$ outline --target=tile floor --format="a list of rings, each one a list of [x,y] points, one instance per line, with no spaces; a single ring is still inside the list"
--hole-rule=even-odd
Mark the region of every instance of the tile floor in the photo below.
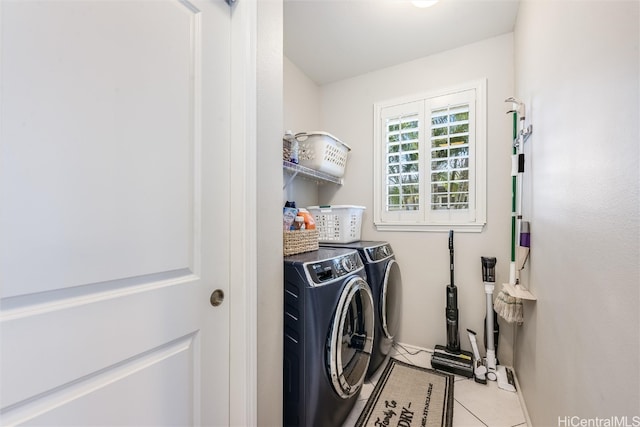
[[[472,379],[456,376],[454,387],[454,406],[453,427],[527,427],[527,422],[519,398],[518,394],[499,389],[496,383],[489,381],[487,385],[479,384]],[[399,360],[423,367],[430,368],[431,353],[423,349],[402,345],[394,347],[391,356]],[[366,402],[387,362],[384,362],[370,380],[365,383],[357,402],[343,426],[344,427],[353,427],[366,403]]]

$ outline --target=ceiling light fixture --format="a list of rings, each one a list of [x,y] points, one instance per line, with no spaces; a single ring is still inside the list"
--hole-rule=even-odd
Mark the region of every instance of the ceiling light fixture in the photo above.
[[[430,7],[434,5],[439,1],[437,0],[412,0],[413,1],[411,3],[415,6],[419,8],[425,8]]]

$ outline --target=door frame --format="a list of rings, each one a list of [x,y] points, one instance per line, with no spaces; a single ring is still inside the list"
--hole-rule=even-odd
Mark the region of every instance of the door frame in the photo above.
[[[257,150],[257,61],[257,0],[241,0],[231,4],[231,141],[235,158],[240,160],[232,164],[230,178],[234,188],[230,195],[230,201],[234,214],[230,216],[230,295],[228,299],[230,305],[229,334],[230,373],[229,380],[229,425],[256,426],[257,420],[257,214],[257,162],[255,154]]]

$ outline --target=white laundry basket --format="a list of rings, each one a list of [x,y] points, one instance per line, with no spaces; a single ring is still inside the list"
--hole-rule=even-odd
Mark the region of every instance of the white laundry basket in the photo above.
[[[365,208],[364,206],[344,205],[327,205],[325,206],[311,206],[307,208],[314,216],[316,224],[316,228],[319,232],[319,242],[342,243],[348,243],[361,240],[362,215]]]
[[[318,131],[296,133],[295,137],[299,144],[299,164],[321,172],[340,178],[344,175],[348,154],[351,149],[348,145],[329,133]]]

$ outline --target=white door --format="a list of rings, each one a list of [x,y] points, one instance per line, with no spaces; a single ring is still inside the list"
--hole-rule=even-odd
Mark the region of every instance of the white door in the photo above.
[[[227,425],[229,421],[229,301],[214,308],[209,299],[215,288],[229,294],[229,113],[230,9],[223,0],[89,1],[0,1],[2,41],[1,70],[0,213],[1,346],[0,425],[131,425],[142,426]]]

